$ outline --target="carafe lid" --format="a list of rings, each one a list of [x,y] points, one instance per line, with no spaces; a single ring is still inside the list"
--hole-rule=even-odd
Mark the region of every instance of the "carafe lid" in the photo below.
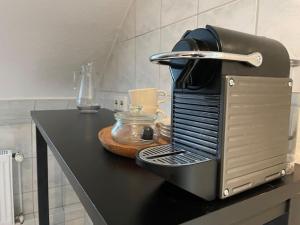
[[[156,115],[145,114],[140,112],[133,112],[127,111],[125,112],[119,112],[115,113],[115,119],[117,120],[121,120],[138,121],[145,121],[153,123],[156,118]]]
[[[136,121],[137,122],[147,122],[152,123],[157,119],[157,115],[155,114],[147,114],[142,112],[141,109],[131,109],[130,111],[118,112],[114,115],[116,120],[124,120],[132,122]]]

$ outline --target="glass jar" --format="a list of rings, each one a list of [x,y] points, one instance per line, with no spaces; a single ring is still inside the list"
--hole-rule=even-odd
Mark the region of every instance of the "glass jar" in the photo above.
[[[112,137],[116,142],[121,144],[138,145],[144,145],[153,143],[156,140],[157,134],[154,121],[156,120],[156,115],[146,114],[139,112],[126,111],[128,112],[119,112],[115,114],[116,123],[112,126]]]

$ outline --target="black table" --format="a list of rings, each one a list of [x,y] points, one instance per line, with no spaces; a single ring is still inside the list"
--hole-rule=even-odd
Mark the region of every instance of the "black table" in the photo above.
[[[103,224],[116,225],[159,225],[184,224],[219,225],[253,225],[264,224],[276,218],[271,224],[279,224],[300,225],[299,215],[296,211],[300,210],[300,182],[300,166],[296,166],[295,174],[287,176],[283,179],[274,181],[225,200],[217,200],[210,202],[205,201],[166,182],[161,178],[137,166],[134,161],[117,156],[104,150],[97,138],[97,134],[100,129],[115,122],[111,111],[103,109],[96,114],[81,114],[76,110],[42,111],[32,111],[32,117],[36,125],[38,189],[39,221],[41,225],[49,225],[48,186],[47,150],[48,145],[95,225]]]

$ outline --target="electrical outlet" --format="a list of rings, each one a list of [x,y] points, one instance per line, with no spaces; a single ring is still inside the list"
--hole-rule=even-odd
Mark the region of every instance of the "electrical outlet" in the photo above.
[[[128,109],[128,97],[123,95],[124,96],[120,96],[119,105],[119,109],[122,111],[127,111]]]
[[[114,101],[113,107],[114,111],[118,110],[119,106],[119,102],[117,98],[114,98],[113,102]]]
[[[127,111],[128,109],[128,97],[125,95],[116,95],[115,97],[114,95],[113,102],[113,109],[116,111]]]

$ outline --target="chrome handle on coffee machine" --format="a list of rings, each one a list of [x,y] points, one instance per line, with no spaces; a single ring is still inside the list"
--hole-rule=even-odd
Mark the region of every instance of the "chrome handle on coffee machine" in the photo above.
[[[262,54],[258,52],[254,52],[254,53],[244,55],[242,54],[238,54],[221,52],[207,51],[177,51],[175,52],[168,52],[155,54],[150,57],[150,61],[158,64],[162,62],[166,63],[173,59],[212,59],[225,60],[234,61],[245,62],[253,66],[258,67],[262,64],[263,60],[263,58]],[[300,60],[294,59],[290,59],[290,66],[292,67],[296,67],[300,66]]]
[[[253,66],[258,67],[262,64],[263,60],[262,54],[258,52],[254,52],[250,54],[245,55],[243,54],[238,54],[221,52],[207,51],[178,51],[174,52],[169,52],[156,54],[151,56],[150,59],[151,62],[158,63],[164,62],[164,63],[168,62],[173,59],[212,59],[225,60],[234,61],[245,62]]]

